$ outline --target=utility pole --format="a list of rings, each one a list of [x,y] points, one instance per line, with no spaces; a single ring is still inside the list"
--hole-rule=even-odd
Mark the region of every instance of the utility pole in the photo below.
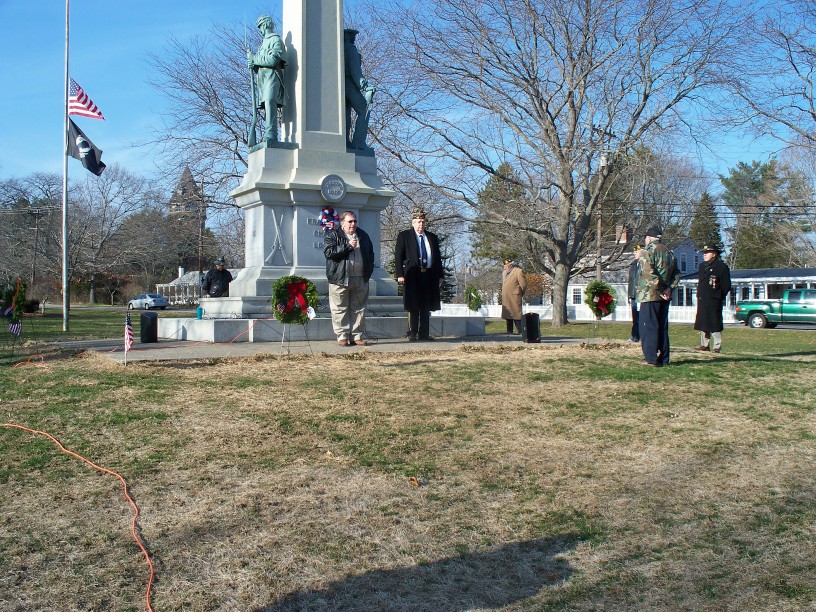
[[[594,144],[593,137],[597,134],[599,137],[597,143],[600,148],[596,149],[600,154],[598,172],[598,185],[602,182],[606,173],[609,162],[607,152],[611,152],[609,146],[612,139],[617,137],[614,133],[605,128],[594,125],[591,126],[590,144]],[[596,280],[602,281],[602,208],[603,200],[600,189],[598,195],[597,211],[596,262]]]
[[[35,220],[34,237],[34,242],[32,258],[31,285],[34,285],[36,278],[36,261],[38,246],[39,224],[39,219],[46,214],[47,210],[42,208],[30,208],[27,212],[33,216]]]
[[[597,214],[596,256],[596,280],[601,282],[602,278],[602,196],[599,194]],[[604,152],[601,156],[599,166],[601,176],[607,167],[607,157]]]

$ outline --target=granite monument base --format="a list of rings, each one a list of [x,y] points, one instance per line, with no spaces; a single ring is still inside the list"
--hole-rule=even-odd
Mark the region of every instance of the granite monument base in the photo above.
[[[242,342],[264,342],[310,340],[336,340],[330,317],[318,316],[304,325],[283,325],[269,314],[243,318],[209,318],[205,307],[205,318],[158,318],[158,335],[161,340],[186,340],[219,343]],[[475,313],[469,316],[430,316],[430,332],[433,337],[461,337],[485,335],[485,318]],[[408,320],[405,311],[396,316],[377,316],[371,310],[366,318],[364,337],[373,340],[405,337],[408,327]]]

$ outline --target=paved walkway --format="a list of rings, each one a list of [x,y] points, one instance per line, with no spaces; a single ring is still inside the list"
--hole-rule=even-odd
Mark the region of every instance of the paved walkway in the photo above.
[[[537,346],[524,344],[519,337],[503,334],[481,335],[462,338],[438,338],[431,342],[411,342],[406,338],[372,339],[367,346],[340,347],[335,340],[317,341],[215,343],[172,340],[162,340],[156,343],[142,343],[137,340],[134,346],[127,354],[127,362],[146,361],[191,360],[249,356],[260,354],[276,355],[297,354],[346,354],[365,351],[387,353],[429,350],[454,350],[464,346]],[[61,349],[78,351],[93,350],[123,364],[125,357],[121,338],[107,340],[63,341],[56,343]],[[558,346],[576,344],[585,340],[580,338],[542,337],[541,344]]]

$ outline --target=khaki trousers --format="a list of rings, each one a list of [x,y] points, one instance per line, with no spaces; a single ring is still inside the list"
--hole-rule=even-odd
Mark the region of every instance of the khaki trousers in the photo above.
[[[713,346],[710,347],[713,350],[721,348],[722,340],[722,332],[701,332],[701,346],[708,347],[711,340],[713,342]]]
[[[339,340],[345,339],[354,341],[361,340],[363,336],[365,315],[369,293],[369,284],[361,277],[353,276],[348,279],[348,286],[329,284],[329,302],[334,332]]]

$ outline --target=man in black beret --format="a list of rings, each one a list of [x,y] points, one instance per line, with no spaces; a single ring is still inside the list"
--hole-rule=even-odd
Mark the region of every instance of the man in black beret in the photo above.
[[[720,353],[722,341],[723,319],[722,313],[725,300],[731,289],[730,268],[719,258],[720,250],[717,245],[707,244],[702,247],[703,261],[700,265],[698,271],[697,308],[694,329],[701,332],[701,344],[695,350],[716,353]]]
[[[395,256],[396,276],[399,284],[403,286],[404,309],[408,311],[409,325],[409,341],[423,340],[428,341],[434,339],[430,335],[430,312],[441,308],[440,288],[444,277],[444,272],[438,238],[434,233],[426,231],[426,214],[420,209],[415,209],[412,213],[412,228],[400,232],[396,240]]]

